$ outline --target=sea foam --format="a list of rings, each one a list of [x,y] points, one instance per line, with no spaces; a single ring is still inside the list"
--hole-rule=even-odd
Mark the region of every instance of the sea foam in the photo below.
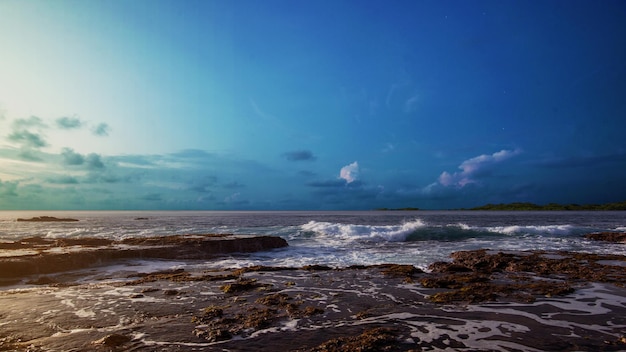
[[[355,241],[385,241],[398,242],[405,241],[410,234],[428,225],[418,219],[414,220],[408,221],[398,225],[368,225],[348,224],[325,222],[311,221],[301,226],[301,230],[305,232],[311,232],[324,237],[329,237],[334,240]]]

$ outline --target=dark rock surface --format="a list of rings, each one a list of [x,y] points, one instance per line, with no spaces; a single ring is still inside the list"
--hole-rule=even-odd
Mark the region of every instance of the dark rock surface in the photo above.
[[[622,287],[626,281],[626,257],[617,255],[604,255],[568,252],[558,252],[552,253],[540,251],[530,252],[494,252],[485,249],[481,250],[456,252],[451,255],[453,262],[434,262],[430,267],[432,275],[421,280],[422,285],[426,287],[452,289],[432,296],[431,300],[442,303],[458,301],[473,303],[503,299],[526,302],[533,302],[537,296],[554,296],[572,293],[575,285],[587,282],[606,282]]]
[[[112,274],[103,281],[55,284],[26,289],[0,291],[0,351],[124,351],[332,351],[418,351],[422,350],[499,351],[626,351],[626,279],[626,257],[563,252],[497,252],[479,250],[454,253],[452,262],[434,263],[429,273],[407,265],[358,266],[336,269],[321,265],[296,268],[258,266],[239,269],[209,270],[173,270]]]
[[[0,243],[0,250],[5,250],[0,260],[0,285],[3,279],[14,279],[35,274],[48,274],[106,264],[116,260],[141,258],[152,259],[175,259],[179,260],[202,259],[210,259],[222,254],[233,253],[246,253],[273,249],[287,246],[287,242],[282,238],[270,236],[253,236],[221,234],[217,235],[182,235],[159,237],[133,238],[116,241],[98,238],[52,239],[37,237],[27,238],[16,242],[6,243]]]
[[[585,238],[595,240],[612,242],[619,243],[626,243],[626,233],[622,232],[595,232],[597,233],[592,233],[585,235]]]
[[[79,221],[78,219],[68,218],[60,218],[49,216],[38,216],[40,217],[26,218],[18,218],[17,221],[22,222],[75,222]]]

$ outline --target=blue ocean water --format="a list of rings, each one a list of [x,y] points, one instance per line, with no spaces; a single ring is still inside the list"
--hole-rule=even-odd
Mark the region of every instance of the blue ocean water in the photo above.
[[[146,236],[160,236],[177,234],[222,233],[273,235],[285,238],[291,246],[283,249],[251,254],[235,254],[193,265],[210,268],[225,267],[241,267],[254,265],[295,266],[318,264],[340,267],[358,264],[374,264],[387,263],[410,264],[423,268],[436,261],[447,260],[450,252],[486,248],[497,250],[562,250],[626,255],[626,245],[585,240],[582,236],[587,233],[599,231],[626,231],[626,212],[526,212],[432,211],[286,212],[266,212],[248,211],[226,212],[207,211],[145,212],[122,211],[116,212],[7,212],[0,212],[0,241],[11,241],[29,236],[56,237],[101,237],[117,239]],[[16,222],[17,217],[30,217],[42,215],[77,218],[79,222]]]

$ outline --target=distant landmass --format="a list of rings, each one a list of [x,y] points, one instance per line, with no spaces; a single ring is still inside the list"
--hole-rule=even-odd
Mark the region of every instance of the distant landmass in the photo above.
[[[505,203],[495,204],[489,204],[477,207],[471,208],[468,210],[498,210],[513,211],[517,210],[522,211],[534,210],[549,211],[577,211],[592,210],[597,211],[626,210],[626,201],[620,202],[601,204],[587,204],[583,205],[577,204],[565,204],[549,203],[545,205],[540,205],[527,202],[518,202],[503,204]]]
[[[393,208],[388,208],[385,207],[381,208],[377,208],[374,210],[383,211],[416,211],[421,209],[414,207]]]

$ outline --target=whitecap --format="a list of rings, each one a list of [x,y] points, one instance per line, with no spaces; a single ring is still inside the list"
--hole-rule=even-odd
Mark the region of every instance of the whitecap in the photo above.
[[[300,227],[303,232],[312,232],[329,240],[358,241],[358,240],[375,241],[385,241],[398,242],[405,241],[407,236],[419,229],[425,227],[425,223],[418,219],[414,220],[408,221],[398,225],[366,225],[350,224],[310,221]]]

